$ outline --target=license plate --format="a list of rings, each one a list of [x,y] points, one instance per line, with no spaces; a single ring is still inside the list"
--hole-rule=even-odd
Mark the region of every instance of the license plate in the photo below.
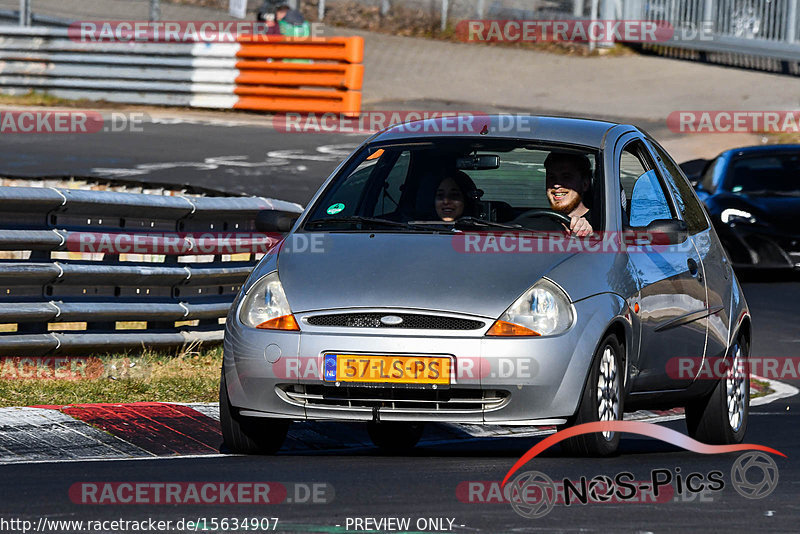
[[[399,356],[338,354],[325,354],[324,380],[330,382],[393,383],[416,384],[450,384],[451,366],[451,359],[446,357]]]

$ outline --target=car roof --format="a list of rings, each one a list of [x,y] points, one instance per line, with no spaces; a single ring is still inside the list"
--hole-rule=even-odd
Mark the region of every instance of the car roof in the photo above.
[[[756,145],[736,148],[727,150],[721,153],[720,156],[750,155],[760,153],[774,153],[791,152],[796,151],[800,152],[800,144],[771,144],[769,145]]]
[[[458,117],[438,117],[412,121],[389,127],[375,135],[371,141],[376,142],[398,141],[425,138],[435,139],[444,137],[453,138],[466,138],[466,137],[527,139],[546,142],[572,144],[598,148],[602,148],[606,133],[620,124],[606,121],[589,119],[513,114],[497,114],[493,115],[471,112],[458,114],[464,119],[458,123]],[[633,126],[624,125],[628,128],[635,130]]]

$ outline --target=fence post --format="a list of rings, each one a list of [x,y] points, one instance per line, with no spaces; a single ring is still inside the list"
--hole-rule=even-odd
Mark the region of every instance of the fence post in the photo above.
[[[714,9],[713,2],[714,0],[704,0],[703,21],[700,22],[714,21],[713,10]],[[715,27],[714,30],[716,32],[719,30]]]
[[[478,0],[477,5],[477,14],[479,19],[481,19],[485,18],[486,9],[485,6],[485,0]]]
[[[161,16],[160,5],[160,0],[150,0],[149,11],[149,21],[159,21]]]
[[[792,43],[798,40],[797,31],[798,5],[800,0],[788,0],[788,8],[786,32],[786,41]]]
[[[573,0],[573,11],[572,13],[574,17],[579,17],[583,15],[584,7],[584,0]]]
[[[318,5],[318,20],[323,22],[325,10],[325,0],[319,0]]]
[[[441,0],[441,31],[445,31],[447,24],[447,17],[449,6],[449,0]]]
[[[390,0],[382,0],[381,3],[380,12],[381,16],[386,16],[389,14],[391,6],[390,4]]]
[[[31,10],[31,0],[20,0],[19,21],[19,26],[31,26],[31,17],[32,19]]]

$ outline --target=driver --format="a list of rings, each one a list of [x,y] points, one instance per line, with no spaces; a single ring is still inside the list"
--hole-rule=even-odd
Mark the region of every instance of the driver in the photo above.
[[[546,193],[552,210],[570,216],[571,222],[568,229],[571,234],[582,238],[592,233],[593,229],[589,221],[589,208],[584,205],[583,198],[591,184],[591,164],[589,159],[586,155],[562,152],[551,152],[545,160],[544,165],[546,172]]]

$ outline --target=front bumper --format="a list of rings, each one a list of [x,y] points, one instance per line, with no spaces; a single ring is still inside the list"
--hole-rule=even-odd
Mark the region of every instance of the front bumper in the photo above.
[[[718,230],[722,243],[730,255],[734,268],[741,269],[746,268],[773,269],[800,269],[800,235],[777,232],[769,227],[758,225],[739,224],[725,225],[721,223]]]
[[[402,331],[377,328],[312,328],[303,322],[304,314],[299,315],[301,333],[258,330],[244,326],[231,314],[227,323],[224,346],[224,367],[230,401],[243,415],[300,420],[367,420],[426,421],[507,424],[561,424],[576,411],[593,354],[607,326],[620,311],[618,297],[605,293],[575,303],[576,322],[569,331],[559,336],[534,338],[489,338],[482,335],[493,321],[485,319],[486,328],[467,334],[450,331]],[[392,386],[337,385],[322,380],[323,354],[328,352],[452,356],[456,370],[449,386]]]

